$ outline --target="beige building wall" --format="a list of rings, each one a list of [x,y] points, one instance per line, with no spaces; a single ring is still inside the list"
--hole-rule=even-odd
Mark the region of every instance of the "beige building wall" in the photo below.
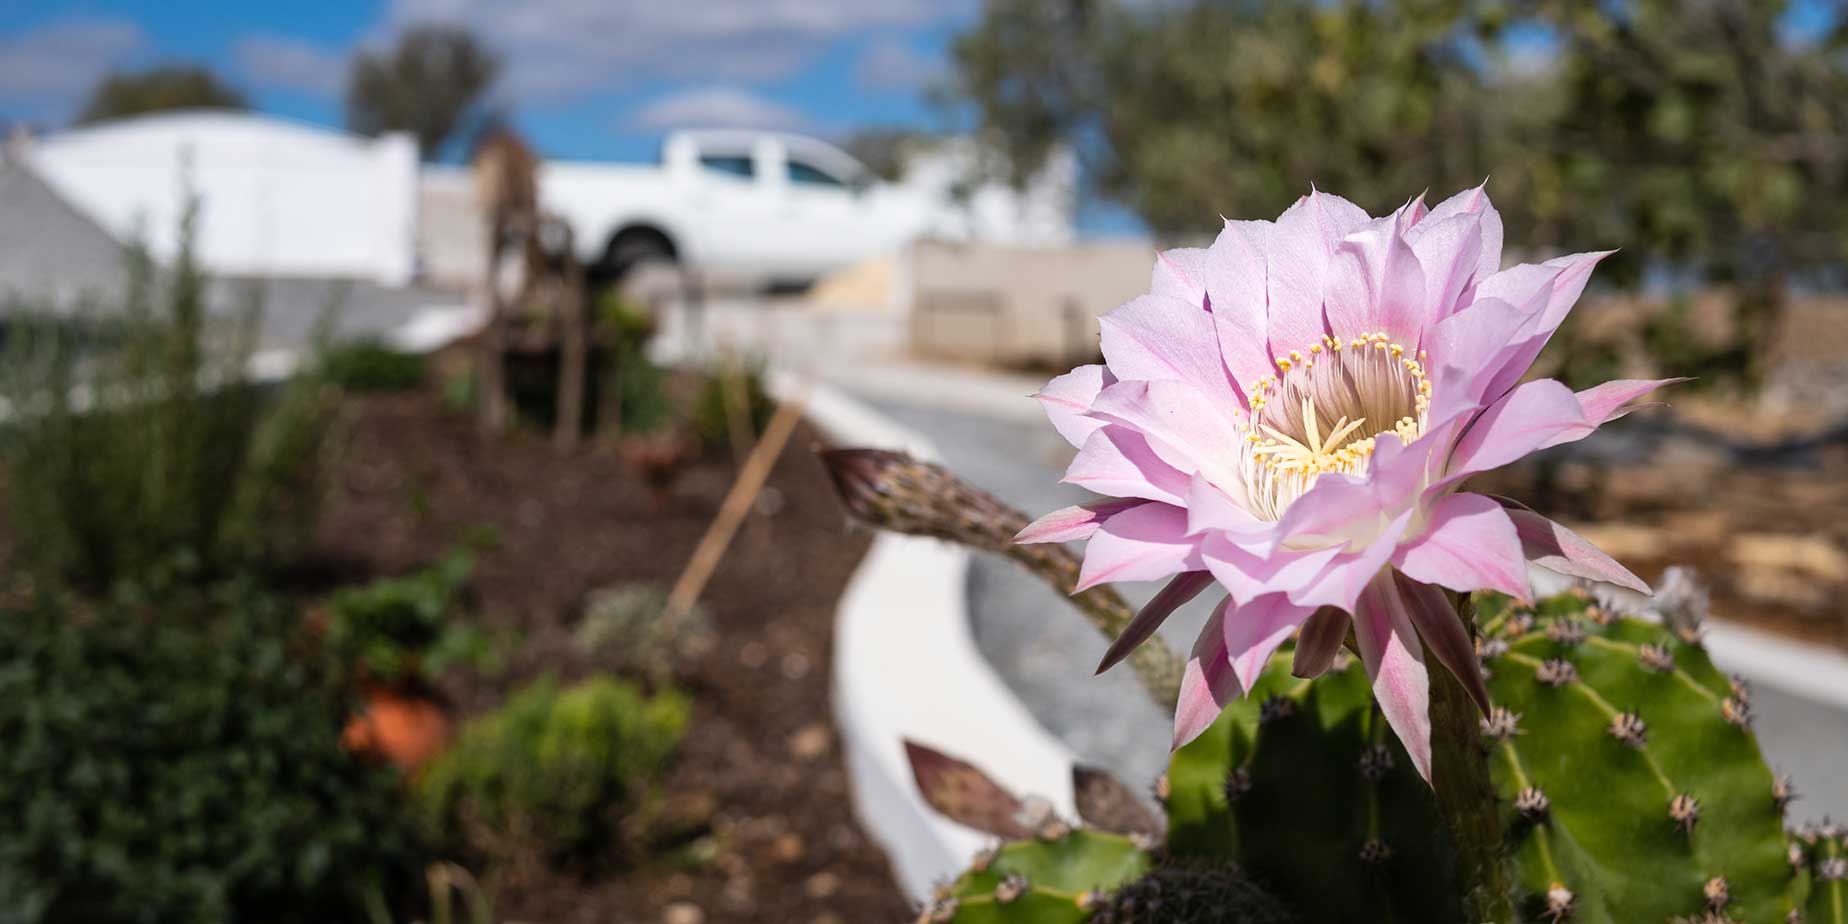
[[[1079,245],[1063,248],[1021,248],[920,241],[910,249],[905,273],[911,283],[909,335],[912,352],[931,359],[1015,367],[1066,367],[1097,356],[1099,316],[1148,291],[1155,250],[1152,242],[1137,240]]]

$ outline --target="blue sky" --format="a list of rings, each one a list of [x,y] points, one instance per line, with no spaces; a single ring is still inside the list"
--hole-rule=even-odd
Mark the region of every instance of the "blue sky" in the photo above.
[[[500,52],[506,64],[495,100],[514,114],[518,125],[548,157],[642,160],[653,156],[663,133],[680,126],[725,124],[796,130],[831,138],[870,125],[954,128],[926,102],[925,89],[942,75],[948,42],[976,13],[980,0],[326,0],[312,3],[261,3],[200,0],[0,0],[0,119],[54,128],[68,121],[95,80],[109,70],[170,62],[204,62],[250,95],[263,110],[329,125],[341,123],[340,93],[348,59],[356,48],[383,45],[412,23],[442,20],[470,26]],[[1792,41],[1815,34],[1832,22],[1834,0],[1796,0],[1785,24]],[[1092,201],[1081,210],[1080,228],[1095,235],[1134,232],[1140,225],[1122,209]],[[1534,53],[1547,54],[1544,34],[1521,40]]]
[[[940,73],[949,37],[973,15],[973,0],[559,0],[518,4],[501,0],[331,0],[310,4],[156,0],[9,0],[0,6],[0,118],[56,127],[68,120],[98,76],[111,69],[174,61],[205,62],[269,111],[329,125],[341,122],[340,92],[347,59],[355,48],[384,43],[408,24],[433,19],[471,25],[503,54],[506,66],[498,94],[539,148],[554,157],[639,158],[651,157],[662,132],[681,125],[723,122],[800,130],[832,137],[868,125],[940,126],[942,116],[927,105],[923,90]]]

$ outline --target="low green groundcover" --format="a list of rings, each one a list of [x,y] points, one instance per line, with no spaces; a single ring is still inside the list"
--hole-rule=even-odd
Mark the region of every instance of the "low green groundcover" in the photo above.
[[[388,898],[393,883],[413,883],[424,861],[403,807],[396,772],[358,762],[338,743],[347,708],[342,680],[303,644],[295,610],[239,584],[202,592],[182,591],[157,604],[131,599],[84,607],[48,602],[0,615],[0,845],[0,921],[362,921],[368,899]]]

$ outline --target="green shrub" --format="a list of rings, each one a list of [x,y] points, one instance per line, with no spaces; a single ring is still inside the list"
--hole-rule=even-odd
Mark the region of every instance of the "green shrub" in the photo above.
[[[743,403],[753,438],[762,433],[776,409],[776,403],[765,387],[760,368],[754,363],[727,372],[723,369],[713,369],[704,374],[690,411],[690,424],[696,436],[707,446],[730,445],[732,404]],[[742,402],[737,399],[742,392]]]
[[[664,770],[683,735],[688,717],[688,701],[675,691],[659,691],[649,698],[635,684],[605,674],[562,689],[549,676],[519,691],[497,710],[465,725],[454,747],[426,768],[418,783],[418,796],[426,816],[437,832],[494,861],[516,863],[536,860],[556,864],[589,858],[622,839],[624,818],[641,807],[658,774]]]
[[[375,340],[361,340],[329,349],[321,358],[320,373],[325,380],[346,390],[356,392],[383,392],[412,390],[422,385],[426,372],[426,357],[420,354],[403,352],[391,348]]]
[[[586,655],[615,656],[625,670],[662,681],[671,676],[675,665],[683,659],[700,655],[714,644],[709,616],[697,604],[683,613],[670,607],[667,592],[648,584],[623,584],[593,591],[588,597],[581,620],[573,631],[573,643]]]
[[[21,611],[0,613],[0,819],[0,921],[359,921],[363,895],[401,894],[424,860],[394,771],[352,759],[338,743],[347,713],[343,680],[305,652],[295,610],[237,585],[168,596],[160,605],[124,597],[82,613],[46,600]]]
[[[459,599],[475,564],[471,555],[455,551],[435,565],[400,577],[388,578],[336,592],[328,601],[328,649],[342,664],[354,666],[366,679],[389,684],[415,679],[431,681],[456,664],[484,665],[492,655],[489,638],[477,629],[460,622]]]
[[[661,428],[673,420],[674,406],[667,393],[667,373],[647,356],[647,347],[656,332],[655,319],[649,312],[628,302],[613,288],[599,296],[595,320],[599,339],[606,349],[603,368],[607,370],[603,389],[614,410],[618,431],[629,433],[647,433]]]
[[[7,329],[8,350],[0,375],[0,392],[13,412],[1,449],[11,495],[9,524],[29,565],[53,580],[99,590],[126,578],[151,584],[173,576],[220,575],[291,553],[312,533],[336,408],[331,390],[314,378],[299,378],[276,393],[261,388],[248,374],[258,315],[254,303],[237,325],[207,324],[205,283],[186,244],[172,267],[157,273],[144,253],[131,258],[125,300],[119,311],[95,312],[76,325],[57,319],[57,312],[15,305]]]

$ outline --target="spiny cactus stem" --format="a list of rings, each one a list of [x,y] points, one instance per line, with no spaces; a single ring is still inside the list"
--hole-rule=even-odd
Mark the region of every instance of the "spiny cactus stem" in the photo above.
[[[1587,701],[1612,725],[1614,736],[1619,730],[1630,727],[1629,720],[1636,720],[1636,715],[1622,712],[1591,687],[1574,678],[1565,684]],[[1646,745],[1646,738],[1639,734],[1632,744],[1643,758],[1644,764],[1662,787],[1668,799],[1680,792]],[[1507,657],[1512,661],[1539,670],[1547,663],[1521,652],[1510,652]],[[1635,727],[1640,731],[1643,723],[1636,722]]]
[[[1481,714],[1460,682],[1427,651],[1430,682],[1430,712],[1432,744],[1432,782],[1438,806],[1456,845],[1468,921],[1510,924],[1516,920],[1514,871],[1503,843],[1503,834],[1485,744],[1480,734]],[[1457,600],[1459,617],[1467,626],[1473,623],[1473,607],[1467,597]]]
[[[1017,544],[1012,540],[1030,521],[1025,514],[965,482],[941,465],[921,462],[904,453],[869,449],[826,450],[820,454],[848,511],[860,522],[896,532],[942,539],[1011,559],[1067,595],[1077,583],[1082,560],[1061,544]],[[1129,654],[1128,662],[1151,697],[1161,706],[1172,706],[1176,701],[1185,663],[1157,636],[1146,641]],[[1100,585],[1067,598],[1081,615],[1109,639],[1115,639],[1131,622],[1136,611],[1114,590]]]
[[[1550,881],[1561,881],[1562,877],[1557,863],[1552,853],[1549,830],[1544,817],[1533,820],[1533,831],[1542,865],[1542,871]],[[1512,741],[1504,739],[1498,743],[1498,748],[1506,761],[1517,791],[1528,791],[1534,786],[1519,756],[1519,752]]]

